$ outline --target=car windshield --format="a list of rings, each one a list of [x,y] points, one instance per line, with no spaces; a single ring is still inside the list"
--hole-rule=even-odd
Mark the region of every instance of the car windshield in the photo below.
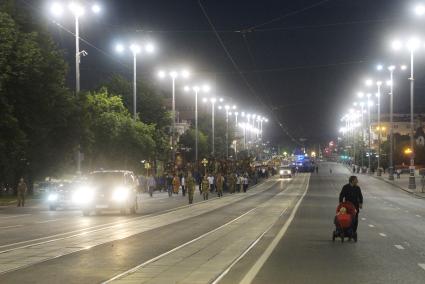
[[[124,183],[124,177],[123,173],[119,172],[98,172],[91,174],[89,178],[90,183],[101,184],[105,185],[116,184],[120,184]]]

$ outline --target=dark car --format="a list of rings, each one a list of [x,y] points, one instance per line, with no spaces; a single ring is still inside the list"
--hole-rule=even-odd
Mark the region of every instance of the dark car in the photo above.
[[[82,184],[81,182],[71,182],[63,182],[59,183],[55,186],[49,187],[47,194],[47,201],[50,211],[54,211],[58,208],[63,208],[61,209],[76,207],[73,201],[73,194],[78,190],[79,190]]]
[[[139,183],[133,172],[129,171],[120,171],[96,171],[91,173],[88,177],[87,184],[84,186],[73,195],[74,202],[79,204],[85,216],[90,215],[92,212],[99,213],[106,210],[119,210],[123,214],[135,214],[138,208],[137,196]]]

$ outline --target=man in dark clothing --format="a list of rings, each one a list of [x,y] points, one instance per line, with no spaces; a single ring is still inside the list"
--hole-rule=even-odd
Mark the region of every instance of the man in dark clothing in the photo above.
[[[351,202],[357,210],[356,217],[354,221],[354,232],[357,232],[358,222],[359,209],[363,208],[362,207],[363,202],[363,198],[361,190],[359,186],[358,185],[358,180],[356,176],[351,176],[349,179],[349,183],[343,186],[343,187],[339,196],[339,201],[340,203],[345,202]]]

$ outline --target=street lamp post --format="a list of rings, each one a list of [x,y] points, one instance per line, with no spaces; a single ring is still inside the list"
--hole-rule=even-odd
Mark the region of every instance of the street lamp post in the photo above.
[[[147,53],[153,53],[155,48],[154,47],[151,43],[146,43],[143,47],[137,44],[134,43],[129,46],[130,51],[133,56],[133,117],[135,121],[137,118],[137,57],[143,50]],[[118,44],[116,47],[116,52],[120,53],[124,52],[126,48],[122,44]]]
[[[371,170],[371,132],[371,110],[370,110],[373,105],[373,101],[370,100],[371,94],[367,94],[368,100],[368,171],[370,174]]]
[[[68,6],[69,11],[73,14],[75,22],[75,74],[76,80],[75,84],[76,88],[75,93],[77,96],[80,91],[80,71],[81,55],[87,55],[86,51],[80,51],[80,47],[79,43],[80,37],[79,20],[81,16],[83,16],[87,7],[84,6],[79,3],[70,2]],[[59,3],[53,3],[50,7],[50,11],[54,16],[58,17],[62,15],[65,9],[63,5]],[[79,144],[77,155],[77,174],[81,174],[81,167],[82,155],[80,150],[80,146]],[[91,6],[92,13],[98,14],[101,10],[100,6],[96,4]]]
[[[189,77],[190,73],[186,70],[182,70],[181,72],[174,71],[176,70],[172,70],[168,72],[168,74],[171,79],[172,85],[172,124],[171,139],[172,157],[173,163],[175,160],[175,155],[176,151],[175,140],[176,118],[176,113],[175,94],[175,83],[177,78],[181,77],[185,79]],[[162,71],[157,72],[160,79],[164,79],[166,76],[166,71]]]
[[[377,96],[378,106],[377,104],[378,110],[378,148],[377,171],[377,176],[381,176],[380,162],[381,154],[381,110],[381,89],[382,83],[383,82],[379,81],[377,83],[376,81],[377,89]]]
[[[411,149],[410,160],[410,168],[409,183],[408,188],[413,190],[416,189],[415,170],[415,165],[414,160],[415,156],[414,139],[414,83],[414,59],[415,51],[420,47],[421,43],[419,39],[414,36],[407,41],[405,45],[410,53],[410,79],[409,77],[410,83],[410,114],[411,118],[410,123],[410,145]],[[399,50],[403,47],[403,43],[397,40],[392,43],[392,48],[395,50]]]
[[[394,129],[393,116],[393,112],[394,106],[393,108],[394,92],[394,72],[397,68],[398,69],[395,65],[391,65],[387,68],[390,73],[390,79],[387,83],[387,84],[390,88],[390,93],[389,91],[390,99],[390,141],[389,166],[389,180],[394,180],[394,162],[393,155],[394,147],[393,145],[394,141],[393,132],[394,134],[393,127]],[[407,69],[407,66],[403,65],[402,65],[398,68],[403,71]],[[378,66],[378,70],[382,70],[383,69]]]
[[[191,87],[185,85],[184,90],[187,92],[192,90],[194,92],[195,96],[195,155],[196,167],[198,170],[198,142],[199,138],[198,121],[198,95],[200,91],[206,92],[210,92],[210,87],[207,85],[203,85],[203,87],[202,88],[196,85],[195,85]]]

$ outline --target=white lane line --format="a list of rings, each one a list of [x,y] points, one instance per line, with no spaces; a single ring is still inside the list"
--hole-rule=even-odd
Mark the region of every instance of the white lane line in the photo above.
[[[376,227],[375,226],[371,224],[367,225],[372,228]]]
[[[130,274],[147,265],[156,261],[161,258],[174,252],[178,250],[211,234],[229,225],[242,218],[253,211],[257,209],[258,209],[259,206],[256,207],[248,211],[236,218],[200,236],[185,243],[166,252],[145,262],[122,273],[117,275],[110,279],[103,282],[103,284],[110,283],[125,276]]]
[[[298,209],[307,193],[309,188],[310,174],[306,184],[306,188],[303,194],[293,209],[291,214],[285,224],[272,241],[263,253],[258,259],[248,272],[246,273],[244,278],[239,282],[243,284],[247,283],[251,283],[277,246],[286,233],[294,218],[298,210]]]
[[[387,237],[387,235],[383,233],[379,233],[379,235],[383,237]]]
[[[418,263],[418,264],[421,268],[425,270],[425,263]]]
[[[404,250],[404,247],[400,245],[394,245],[397,249],[402,250]]]
[[[0,227],[0,229],[5,229],[14,228],[23,227],[23,225],[13,225],[15,226],[10,226]]]
[[[52,219],[54,220],[49,220],[34,222],[37,224],[42,224],[46,223],[59,221],[61,219]]]
[[[275,225],[275,222],[269,226],[250,246],[236,259],[230,264],[228,268],[219,275],[212,283],[212,284],[216,284],[220,282],[228,273],[232,268],[235,265],[259,242],[263,237],[263,236],[269,232],[271,228]],[[286,208],[281,212],[280,217],[286,212],[288,208]]]
[[[405,213],[409,213],[409,211],[407,210],[405,210]]]
[[[421,218],[423,216],[419,215],[416,215],[416,217]]]
[[[362,221],[365,221],[367,219],[365,218],[361,218]]]
[[[0,219],[4,219],[15,218],[27,216],[32,214],[22,214],[20,215],[5,216],[0,217]]]

